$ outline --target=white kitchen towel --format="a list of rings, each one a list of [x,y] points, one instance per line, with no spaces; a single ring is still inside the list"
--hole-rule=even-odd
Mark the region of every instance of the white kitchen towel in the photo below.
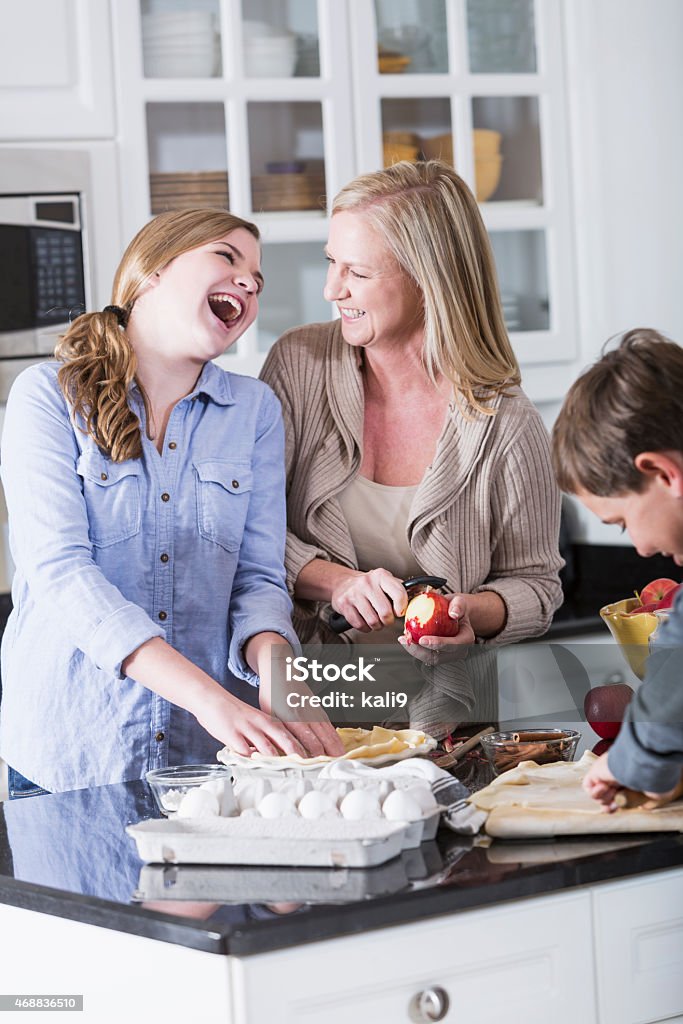
[[[454,832],[465,835],[474,835],[479,831],[487,817],[486,812],[480,811],[467,801],[471,792],[461,782],[426,758],[411,757],[391,765],[377,768],[350,760],[331,762],[322,769],[319,777],[352,782],[363,778],[369,784],[376,784],[386,779],[397,785],[423,780],[428,782],[438,805],[442,807],[442,822]]]

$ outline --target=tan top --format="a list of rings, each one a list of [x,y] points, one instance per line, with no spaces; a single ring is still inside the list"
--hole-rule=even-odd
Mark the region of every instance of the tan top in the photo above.
[[[418,486],[391,486],[378,483],[358,474],[337,497],[347,525],[354,548],[359,569],[366,572],[378,567],[384,568],[400,579],[420,575],[422,571],[411,550],[407,532],[410,510]]]
[[[378,483],[358,474],[337,497],[354,546],[359,569],[366,572],[382,566],[401,580],[420,575],[422,571],[410,548],[407,532],[410,510],[418,486],[391,486]],[[354,629],[348,631],[346,635],[351,642],[364,644],[393,643],[404,628],[402,619],[396,619],[393,624],[369,633]]]
[[[491,402],[495,416],[472,413],[467,419],[453,401],[432,463],[418,487],[410,511],[407,533],[411,551],[423,573],[447,577],[450,592],[474,593],[490,589],[499,594],[508,609],[505,629],[485,644],[509,643],[544,633],[562,599],[558,573],[563,563],[558,551],[560,496],[551,467],[547,434],[538,412],[519,387]],[[313,558],[324,558],[357,569],[356,553],[338,496],[358,474],[361,461],[364,394],[357,354],[342,338],[340,321],[293,328],[271,348],[261,375],[281,400],[285,425],[288,520],[286,566],[291,594],[300,569]],[[339,640],[326,626],[316,602],[295,601],[294,625],[303,643]]]

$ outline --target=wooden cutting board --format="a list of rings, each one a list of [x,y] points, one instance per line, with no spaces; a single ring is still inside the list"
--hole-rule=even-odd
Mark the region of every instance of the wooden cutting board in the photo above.
[[[683,800],[656,807],[643,806],[647,798],[632,793],[632,800],[642,806],[627,806],[609,814],[582,789],[582,779],[596,758],[592,753],[586,752],[579,762],[572,763],[558,762],[548,765],[538,765],[533,762],[525,762],[509,772],[505,772],[486,788],[473,795],[470,800],[476,807],[489,813],[484,826],[486,833],[499,838],[517,838],[550,837],[564,835],[627,833],[669,831],[683,831]]]

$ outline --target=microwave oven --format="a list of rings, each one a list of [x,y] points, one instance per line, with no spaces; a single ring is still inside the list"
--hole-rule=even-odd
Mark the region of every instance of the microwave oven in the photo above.
[[[0,360],[23,360],[51,356],[58,338],[73,317],[86,310],[86,270],[84,260],[85,247],[81,206],[82,196],[78,193],[51,193],[47,194],[0,194]]]

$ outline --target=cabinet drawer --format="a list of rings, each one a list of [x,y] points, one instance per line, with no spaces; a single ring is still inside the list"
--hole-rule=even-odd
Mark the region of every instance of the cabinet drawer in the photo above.
[[[526,1024],[574,1024],[595,1022],[590,906],[587,893],[527,901],[311,945],[297,950],[250,958],[234,965],[241,978],[235,980],[241,1008],[235,1020],[241,1024],[255,1024],[273,1014],[284,1024],[348,1024],[349,1019],[402,1022],[411,1020],[409,1007],[419,993],[438,988],[447,993],[449,1008],[441,1019],[452,1024],[476,1019],[478,1024],[495,1024],[515,1018],[515,1005]]]
[[[605,886],[594,891],[596,960],[597,966],[599,1014],[600,1024],[643,1024],[683,1014],[683,869]]]

